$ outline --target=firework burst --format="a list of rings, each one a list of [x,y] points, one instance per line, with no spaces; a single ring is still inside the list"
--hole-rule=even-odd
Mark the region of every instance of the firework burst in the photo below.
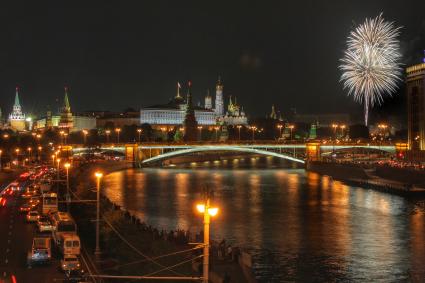
[[[365,124],[367,127],[369,107],[371,108],[376,104],[380,105],[383,101],[385,95],[391,96],[397,90],[397,84],[401,79],[402,70],[400,64],[401,57],[400,46],[398,39],[400,32],[400,27],[395,27],[393,23],[385,21],[382,14],[372,19],[366,19],[364,23],[351,32],[347,40],[347,48],[345,51],[339,67],[342,72],[341,80],[348,91],[348,96],[352,95],[355,101],[364,104],[365,116]]]

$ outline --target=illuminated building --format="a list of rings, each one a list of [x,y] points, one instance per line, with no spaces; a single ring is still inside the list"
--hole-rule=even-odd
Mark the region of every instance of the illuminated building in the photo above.
[[[63,105],[58,115],[52,115],[52,111],[47,111],[46,117],[42,117],[35,121],[34,128],[40,130],[55,128],[65,129],[66,131],[71,132],[94,129],[96,128],[96,118],[88,116],[74,115],[72,114],[68,96],[68,90],[69,89],[65,88],[65,93]]]
[[[65,89],[64,104],[61,110],[59,123],[58,127],[62,129],[66,129],[68,131],[73,128],[73,118],[69,101],[68,94],[68,89],[66,86]]]
[[[408,67],[406,70],[407,76],[406,80],[407,88],[408,121],[408,141],[409,149],[414,151],[421,150],[425,150],[425,62],[423,63]]]
[[[15,131],[25,131],[26,129],[26,123],[25,114],[23,114],[21,105],[20,104],[18,91],[19,91],[18,87],[16,87],[15,101],[12,112],[9,116],[9,120],[10,128]]]
[[[207,93],[204,107],[199,106],[193,106],[194,114],[197,121],[200,126],[210,126],[218,124],[233,125],[247,125],[248,123],[247,118],[242,107],[238,105],[235,99],[234,104],[230,97],[226,113],[224,113],[223,86],[220,78],[219,78],[216,85],[215,108],[213,105],[212,97]],[[185,99],[180,94],[180,84],[177,84],[177,95],[166,104],[155,105],[142,108],[140,112],[140,123],[142,124],[146,123],[151,125],[155,128],[159,128],[163,126],[173,126],[182,125],[185,117],[185,112],[187,104]]]
[[[245,115],[243,108],[238,105],[235,97],[235,101],[234,104],[230,95],[229,100],[228,109],[225,115],[220,117],[218,117],[218,121],[223,123],[226,125],[247,125],[248,123],[247,117]]]
[[[180,94],[180,87],[178,87],[176,96],[166,104],[155,105],[148,107],[142,108],[140,112],[140,124],[147,123],[151,125],[155,128],[162,126],[173,126],[182,125],[185,118],[186,110],[187,105],[185,100]],[[211,109],[207,109],[197,106],[193,106],[194,115],[199,125],[203,125],[207,126],[216,124],[216,117],[215,112]]]

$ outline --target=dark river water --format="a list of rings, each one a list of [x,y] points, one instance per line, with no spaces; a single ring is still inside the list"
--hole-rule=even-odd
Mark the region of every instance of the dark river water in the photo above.
[[[402,197],[357,187],[351,187],[327,177],[297,169],[258,168],[254,166],[239,166],[241,161],[231,161],[223,167],[213,162],[200,165],[194,164],[188,168],[173,168],[137,169],[112,173],[104,178],[104,192],[113,201],[132,211],[137,211],[140,218],[153,226],[169,230],[178,228],[199,231],[202,226],[202,217],[195,212],[195,205],[201,198],[201,192],[207,186],[214,191],[214,202],[220,209],[219,214],[212,220],[211,237],[217,240],[225,238],[227,242],[249,249],[254,259],[254,271],[259,282],[425,282],[425,213],[424,202],[419,200],[408,200]]]

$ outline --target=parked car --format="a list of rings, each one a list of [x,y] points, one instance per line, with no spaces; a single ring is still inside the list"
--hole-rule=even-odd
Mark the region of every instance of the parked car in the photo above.
[[[76,255],[66,254],[68,255],[64,255],[63,259],[61,261],[61,268],[63,271],[78,270],[80,269],[80,263],[78,258]]]
[[[26,218],[27,222],[37,222],[40,216],[38,212],[39,211],[32,210],[28,212]]]
[[[37,224],[39,232],[51,232],[53,230],[53,226],[50,221],[48,217],[46,216],[40,216],[37,221]]]

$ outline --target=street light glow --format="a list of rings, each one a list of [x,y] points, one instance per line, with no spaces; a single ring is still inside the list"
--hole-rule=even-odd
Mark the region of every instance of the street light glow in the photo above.
[[[95,177],[98,178],[102,178],[103,174],[104,173],[99,172],[95,172]]]
[[[212,207],[208,208],[208,214],[211,216],[216,216],[218,213],[218,208],[216,207]],[[197,210],[201,213],[205,213],[205,205],[203,204],[197,204],[196,206]]]

